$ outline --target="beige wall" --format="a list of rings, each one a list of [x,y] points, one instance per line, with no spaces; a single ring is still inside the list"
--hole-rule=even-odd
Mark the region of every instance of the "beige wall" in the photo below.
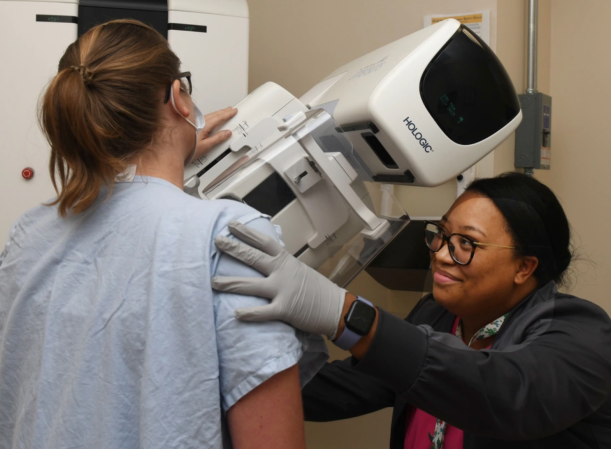
[[[569,0],[553,0],[551,7],[551,94],[553,98],[552,121],[552,168],[549,174],[549,185],[560,197],[572,225],[578,253],[590,259],[590,263],[576,263],[575,268],[575,286],[571,292],[597,303],[611,313],[611,301],[605,281],[611,270],[611,239],[606,237],[611,219],[610,195],[611,189],[611,153],[609,149],[609,105],[611,101],[611,63],[608,46],[611,41],[611,3],[607,0],[591,0],[580,2]]]
[[[251,18],[250,49],[250,90],[267,81],[275,81],[298,97],[342,64],[390,42],[422,28],[424,14],[451,14],[482,10],[491,10],[491,32],[498,55],[506,67],[519,93],[525,90],[526,34],[526,0],[375,0],[249,0]],[[308,447],[314,449],[349,447],[355,449],[388,447],[391,410],[385,410],[365,417],[334,423],[306,423]],[[456,193],[455,181],[434,189],[401,187],[396,190],[396,195],[411,215],[442,215],[454,200]],[[389,291],[372,280],[367,274],[363,274],[350,285],[349,289],[362,295],[400,316],[404,316],[419,298],[419,294]],[[540,0],[541,23],[540,88],[549,91],[550,5],[551,0]],[[510,138],[494,152],[494,173],[513,170],[514,139]],[[347,354],[331,346],[331,358],[343,358]],[[536,175],[543,179],[548,175],[544,173]]]

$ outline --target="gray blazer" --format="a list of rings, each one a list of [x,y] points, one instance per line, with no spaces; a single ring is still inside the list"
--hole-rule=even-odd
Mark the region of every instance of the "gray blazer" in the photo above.
[[[550,282],[527,297],[510,313],[496,337],[491,349],[478,351],[470,349],[450,333],[455,317],[435,301],[431,294],[424,297],[404,321],[382,310],[377,332],[366,356],[360,361],[352,358],[327,364],[303,391],[305,415],[308,421],[330,421],[363,415],[387,407],[394,407],[390,448],[403,449],[409,407],[417,407],[463,430],[464,434],[464,449],[505,448],[535,449],[552,448],[611,448],[611,321],[606,312],[591,302],[558,292],[555,283]]]

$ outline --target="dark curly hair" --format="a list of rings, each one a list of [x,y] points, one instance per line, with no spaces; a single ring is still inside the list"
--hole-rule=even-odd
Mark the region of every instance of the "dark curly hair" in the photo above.
[[[520,173],[508,172],[493,178],[477,179],[468,186],[467,191],[476,192],[490,198],[504,217],[509,231],[513,238],[518,255],[537,257],[539,264],[534,274],[540,286],[552,280],[561,285],[565,285],[565,275],[573,257],[571,246],[571,232],[569,223],[561,204],[551,189],[534,178]]]

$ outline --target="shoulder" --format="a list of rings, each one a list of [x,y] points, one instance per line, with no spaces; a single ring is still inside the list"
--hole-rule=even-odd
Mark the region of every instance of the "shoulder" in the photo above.
[[[45,225],[52,221],[57,220],[59,216],[58,213],[58,209],[56,205],[47,205],[53,200],[49,200],[49,202],[38,205],[28,210],[15,221],[11,229],[10,235],[14,235],[20,231],[35,226]]]
[[[137,218],[141,223],[141,231],[136,238],[150,237],[162,247],[167,260],[195,260],[204,254],[211,259],[211,273],[216,271],[218,262],[217,251],[214,241],[218,235],[231,236],[227,225],[233,221],[238,221],[279,240],[279,233],[270,221],[268,216],[241,202],[227,199],[211,200],[203,200],[187,194],[180,189],[164,181],[155,179],[148,185],[136,189],[146,193],[138,199],[137,194],[113,212],[122,216],[133,213],[125,210],[133,205],[142,205],[142,212],[131,219],[132,224]],[[231,260],[223,266],[229,267],[231,272],[239,272],[243,265]],[[166,254],[171,253],[173,257]]]
[[[558,321],[570,321],[573,323],[592,323],[597,321],[607,324],[611,324],[611,320],[606,311],[591,301],[572,295],[558,291],[556,284],[552,281],[536,291],[515,309],[518,315],[536,317],[540,319],[548,319]]]
[[[187,194],[179,188],[162,179],[154,178],[147,178],[142,181],[132,184],[122,183],[117,185],[111,195],[115,197],[110,202],[120,211],[131,214],[133,210],[137,210],[140,217],[153,227],[161,228],[166,232],[179,232],[186,237],[205,236],[207,238],[215,236],[232,221],[237,220],[247,222],[263,216],[260,212],[241,202],[229,200],[203,200]]]
[[[57,224],[60,220],[56,206],[49,206],[42,204],[35,207],[27,211],[16,220],[11,227],[8,236],[0,236],[5,239],[6,245],[3,254],[6,255],[12,245],[23,248],[32,245],[40,248],[46,244],[53,241],[56,237],[55,232],[58,228]]]
[[[190,230],[194,229],[201,233],[204,222],[209,224],[209,237],[212,239],[220,235],[230,235],[228,226],[231,222],[236,221],[249,225],[257,230],[278,239],[276,231],[270,221],[270,217],[241,202],[223,199],[217,200],[199,200],[192,197],[193,201],[189,203],[190,211],[184,214],[184,219],[186,220],[185,227]]]
[[[611,325],[611,320],[608,314],[603,308],[591,301],[571,295],[557,292],[554,298],[554,319],[565,319],[576,324],[580,323],[584,325],[591,326],[597,323],[601,325],[607,326]]]
[[[607,313],[600,307],[594,303],[569,294],[558,292],[554,281],[536,290],[530,295],[511,312],[499,334],[499,343],[501,347],[508,345],[534,341],[543,337],[548,342],[558,341],[567,347],[578,346],[584,350],[593,345],[603,346],[611,348],[611,321]]]

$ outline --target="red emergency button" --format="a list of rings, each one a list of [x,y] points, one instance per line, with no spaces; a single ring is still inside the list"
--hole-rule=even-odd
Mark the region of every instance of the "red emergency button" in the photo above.
[[[31,179],[34,175],[34,171],[32,168],[28,167],[22,170],[22,177],[27,180]]]

